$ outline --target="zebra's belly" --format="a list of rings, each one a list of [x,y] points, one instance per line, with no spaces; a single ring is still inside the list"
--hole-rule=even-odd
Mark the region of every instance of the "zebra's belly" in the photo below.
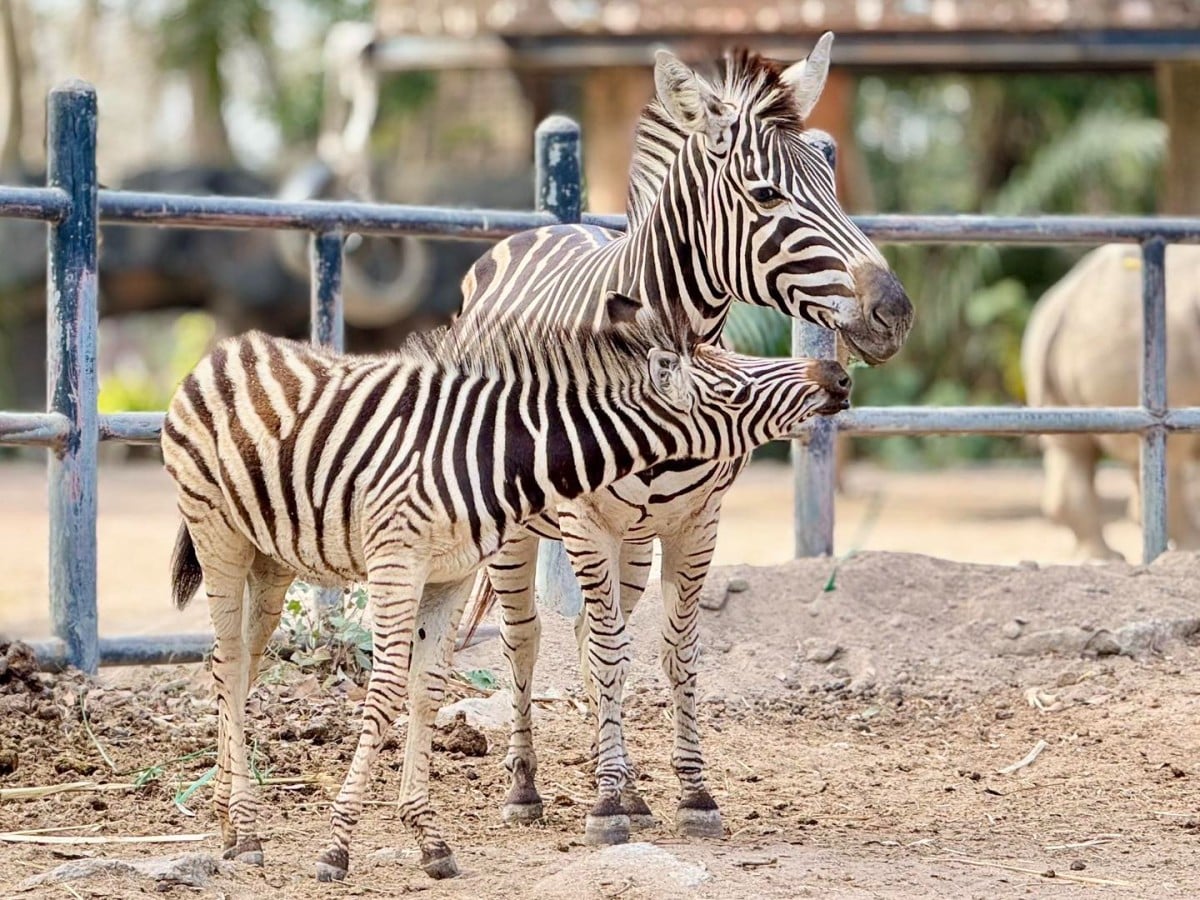
[[[597,515],[626,541],[643,541],[674,532],[695,518],[714,501],[719,501],[749,459],[727,461],[678,464],[623,479],[583,500],[567,503],[587,503],[589,514]],[[557,508],[550,508],[526,524],[526,529],[543,538],[555,540],[560,539]]]

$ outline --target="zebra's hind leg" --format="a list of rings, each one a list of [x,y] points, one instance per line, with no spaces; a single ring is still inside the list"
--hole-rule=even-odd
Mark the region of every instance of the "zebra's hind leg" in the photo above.
[[[222,832],[224,858],[262,866],[261,845],[255,833],[254,799],[250,783],[244,724],[250,662],[243,636],[244,604],[246,581],[255,551],[248,539],[230,528],[215,515],[202,522],[190,521],[189,526],[202,572],[215,634],[212,668],[218,711],[218,750],[213,805]]]
[[[246,687],[241,708],[258,675],[265,649],[279,621],[286,592],[293,579],[292,572],[259,552],[255,557],[248,576],[248,602],[244,630],[247,658]],[[261,840],[257,835],[258,802],[256,796],[248,791],[234,794],[229,807],[229,814],[233,822],[238,823],[236,840],[231,844],[227,844],[226,856],[248,864],[263,865],[263,853]]]
[[[665,611],[663,622],[661,661],[665,672],[672,685],[674,697],[675,742],[671,762],[681,785],[681,796],[676,816],[676,827],[682,834],[698,837],[722,837],[723,829],[720,812],[705,784],[696,711],[696,688],[699,639],[698,619],[699,599],[715,546],[719,504],[718,500],[709,504],[695,523],[671,535],[662,535],[662,592]]]
[[[426,873],[436,879],[455,877],[459,872],[453,853],[435,821],[435,815],[429,804],[428,791],[433,726],[437,712],[443,703],[458,627],[476,578],[472,576],[458,582],[428,585],[418,606],[410,672],[410,715],[398,809],[403,822],[415,832],[422,852],[421,863]]]
[[[621,609],[616,575],[619,570],[621,540],[605,532],[592,516],[571,514],[560,508],[559,522],[564,542],[584,594],[587,620],[586,645],[587,668],[595,690],[598,727],[598,751],[596,773],[598,788],[597,802],[585,820],[585,842],[595,845],[623,843],[629,839],[631,822],[620,800],[629,775],[622,730],[623,687],[629,669],[630,643]]]
[[[536,787],[537,759],[532,737],[532,684],[534,668],[539,649],[541,628],[533,590],[538,539],[526,531],[506,543],[482,576],[495,592],[502,608],[502,643],[513,686],[512,720],[508,750],[504,764],[510,776],[510,788],[501,812],[503,822],[511,824],[529,824],[543,817],[543,803]]]
[[[368,561],[368,587],[373,603],[373,669],[369,680],[360,735],[351,765],[331,812],[331,840],[317,857],[316,876],[319,881],[343,880],[348,873],[350,838],[361,814],[373,764],[385,735],[402,707],[407,691],[414,625],[418,600],[424,586],[424,571],[409,552],[404,558]]]

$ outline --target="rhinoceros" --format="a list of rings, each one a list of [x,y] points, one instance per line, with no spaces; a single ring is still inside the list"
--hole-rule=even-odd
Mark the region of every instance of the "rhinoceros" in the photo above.
[[[1142,263],[1139,247],[1116,244],[1103,246],[1088,254],[1041,298],[1033,312],[1023,338],[1021,363],[1029,406],[1138,406],[1142,332],[1141,323]],[[1120,559],[1120,555],[1105,542],[1094,480],[1095,465],[1103,453],[1135,468],[1139,458],[1138,435],[1048,435],[1041,438],[1045,476],[1043,511],[1049,518],[1072,529],[1077,539],[1077,554],[1084,559]],[[1166,249],[1166,306],[1168,342],[1168,399],[1171,406],[1200,405],[1200,247],[1176,245]],[[1187,469],[1200,450],[1200,436],[1176,435],[1167,441],[1168,489],[1168,534],[1178,549],[1200,548],[1200,531],[1188,501],[1186,487]],[[1137,516],[1138,489],[1136,476],[1130,509]]]

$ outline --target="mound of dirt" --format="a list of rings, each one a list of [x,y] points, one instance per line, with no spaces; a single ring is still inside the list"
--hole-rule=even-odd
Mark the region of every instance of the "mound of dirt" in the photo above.
[[[581,701],[572,623],[546,612],[534,690],[534,735],[547,820],[535,829],[504,828],[498,812],[507,789],[504,726],[451,721],[443,738],[462,737],[431,760],[431,803],[464,871],[459,879],[432,883],[416,864],[415,844],[397,816],[404,716],[384,742],[354,846],[347,892],[394,895],[418,891],[431,898],[760,898],[961,898],[1090,897],[1104,885],[1121,895],[1179,900],[1200,895],[1195,779],[1200,750],[1195,711],[1200,684],[1196,588],[1200,555],[1168,554],[1152,566],[1055,567],[966,565],[909,554],[865,553],[845,561],[806,560],[775,567],[714,569],[702,616],[698,718],[709,786],[721,808],[727,837],[720,841],[683,841],[671,828],[679,787],[670,763],[673,732],[669,690],[658,662],[660,604],[653,586],[630,620],[635,655],[626,691],[625,728],[640,787],[659,823],[616,852],[583,846],[583,820],[595,796],[588,750],[594,730]],[[0,896],[68,859],[150,859],[163,852],[221,855],[205,776],[215,760],[216,712],[208,674],[198,665],[103,672],[100,678],[35,676],[46,691],[0,694],[0,713],[21,725],[0,731],[0,745],[20,754],[21,767],[4,779],[0,810],[6,831],[23,833],[0,854]],[[348,768],[358,732],[364,690],[276,663],[250,694],[248,738],[262,805],[266,868],[222,867],[195,895],[328,900],[329,888],[312,880],[312,861],[328,836],[329,804]],[[130,896],[148,883],[106,871],[76,885],[82,896]],[[489,668],[508,681],[499,640],[460,651],[458,669]],[[61,898],[65,889],[45,884],[21,896]],[[122,841],[117,847],[69,843],[75,837]]]

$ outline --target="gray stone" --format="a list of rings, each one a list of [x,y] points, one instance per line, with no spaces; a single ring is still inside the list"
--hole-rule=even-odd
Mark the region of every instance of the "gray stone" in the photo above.
[[[234,863],[222,861],[208,854],[190,853],[172,857],[127,860],[113,859],[92,859],[71,861],[42,874],[31,877],[22,882],[20,888],[24,890],[44,884],[53,884],[104,875],[152,878],[159,883],[176,884],[199,888],[205,886],[214,875],[232,872],[235,867]]]

